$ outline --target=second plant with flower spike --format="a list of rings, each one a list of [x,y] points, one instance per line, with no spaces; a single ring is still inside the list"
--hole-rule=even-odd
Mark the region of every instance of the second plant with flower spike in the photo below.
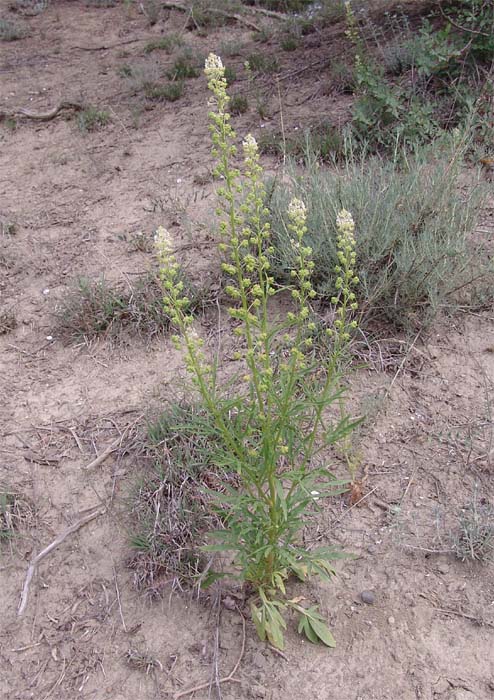
[[[229,382],[227,388],[218,383],[218,367],[207,362],[200,339],[194,332],[178,277],[177,264],[164,242],[167,235],[161,230],[157,241],[165,306],[182,336],[187,367],[219,437],[214,455],[215,462],[238,473],[239,488],[225,486],[223,493],[211,493],[221,513],[225,529],[211,533],[209,551],[234,552],[232,570],[208,577],[233,576],[250,585],[254,592],[251,601],[252,618],[260,637],[280,648],[284,647],[285,612],[289,607],[300,616],[299,629],[311,641],[334,646],[334,640],[316,607],[303,608],[300,599],[289,599],[285,586],[291,573],[303,580],[313,573],[328,579],[335,573],[330,561],[344,555],[327,548],[308,550],[303,543],[303,528],[323,497],[343,492],[345,486],[333,476],[320,457],[325,447],[344,439],[353,427],[344,415],[333,424],[326,422],[326,409],[340,398],[338,371],[339,358],[348,340],[355,277],[347,278],[354,262],[354,244],[347,228],[341,228],[341,286],[332,352],[321,375],[320,362],[316,367],[311,355],[311,301],[316,295],[311,284],[312,250],[305,243],[306,213],[304,202],[293,199],[288,210],[295,261],[290,288],[276,289],[270,271],[270,228],[266,222],[265,193],[256,140],[249,134],[243,142],[243,173],[233,166],[235,133],[231,127],[224,69],[220,57],[209,55],[205,71],[211,93],[210,120],[217,177],[223,180],[217,194],[223,272],[228,279],[225,290],[231,300],[229,311],[240,348],[235,357],[244,364],[237,383]],[[294,309],[272,323],[269,298],[281,292],[290,291]],[[317,369],[320,385],[313,380]]]

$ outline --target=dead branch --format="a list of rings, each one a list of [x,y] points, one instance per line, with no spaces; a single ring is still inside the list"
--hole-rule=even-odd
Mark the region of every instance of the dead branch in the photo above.
[[[14,118],[19,116],[38,121],[49,121],[55,118],[62,110],[67,109],[81,110],[83,107],[80,103],[67,100],[63,100],[55,107],[47,112],[41,113],[33,112],[24,108],[21,108],[9,113],[5,112],[0,112],[0,119],[9,118]]]
[[[143,41],[148,41],[151,37],[141,37],[139,38],[130,39],[115,43],[106,45],[90,46],[76,46],[70,47],[74,50],[89,51],[99,51],[108,50],[122,46]]]
[[[58,547],[67,537],[80,529],[80,528],[105,512],[107,508],[100,508],[79,520],[57,536],[47,547],[40,552],[32,559],[27,571],[21,595],[20,603],[18,609],[18,616],[22,616],[27,606],[30,584],[38,565],[44,558]]]
[[[253,22],[239,14],[226,12],[217,8],[209,8],[209,12],[234,20],[257,32],[261,32],[261,28]],[[161,6],[165,9],[174,9],[183,12],[190,12],[191,8],[178,3],[168,2],[164,2]]]
[[[220,684],[227,682],[232,682],[239,683],[240,681],[233,677],[237,671],[243,657],[245,649],[246,633],[245,619],[243,615],[241,615],[242,623],[242,641],[240,654],[235,664],[230,673],[226,676],[218,679],[217,683]],[[209,687],[211,682],[206,682],[178,692],[174,696],[174,700],[178,700],[180,698],[190,694]]]
[[[287,21],[288,18],[285,14],[260,7],[252,6],[248,6],[244,9],[249,12],[260,14],[273,18],[283,21]]]
[[[120,445],[123,437],[119,437],[108,446],[101,454],[88,464],[81,468],[87,470],[98,466],[107,459],[109,455],[113,453]]]

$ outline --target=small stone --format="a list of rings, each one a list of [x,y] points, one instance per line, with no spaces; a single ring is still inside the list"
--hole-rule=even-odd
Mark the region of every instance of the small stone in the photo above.
[[[223,606],[228,610],[233,611],[237,608],[236,603],[234,599],[230,596],[225,596],[222,601],[223,602]]]
[[[373,592],[371,591],[365,590],[361,592],[360,597],[361,601],[366,604],[371,605],[375,603],[375,596]]]
[[[437,567],[438,572],[442,574],[446,574],[449,572],[450,568],[448,564],[444,563],[439,563]]]
[[[389,616],[387,620],[389,625],[394,625],[395,623],[395,618],[393,616]]]

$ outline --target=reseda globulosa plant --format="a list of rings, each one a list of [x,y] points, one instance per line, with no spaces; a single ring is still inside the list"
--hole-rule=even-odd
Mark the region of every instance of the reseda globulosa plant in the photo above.
[[[324,497],[344,492],[346,481],[337,480],[324,463],[325,448],[348,437],[354,424],[342,413],[335,422],[328,421],[327,410],[334,403],[341,405],[340,361],[355,323],[349,318],[356,305],[353,287],[358,281],[353,272],[355,258],[354,223],[348,211],[339,213],[339,267],[335,301],[336,319],[332,335],[332,351],[323,367],[311,357],[311,332],[316,329],[311,317],[311,301],[317,296],[311,284],[312,250],[303,242],[306,231],[306,207],[301,200],[293,199],[288,210],[295,262],[289,287],[276,288],[270,270],[270,232],[265,205],[266,195],[256,140],[249,134],[243,141],[243,173],[233,165],[236,151],[228,106],[227,84],[221,59],[211,54],[206,61],[205,72],[211,94],[209,119],[216,162],[215,176],[223,182],[217,191],[222,269],[228,280],[225,290],[231,301],[229,311],[240,348],[235,357],[243,368],[235,380],[222,385],[218,380],[219,360],[209,361],[190,315],[178,264],[171,251],[169,235],[162,227],[157,231],[156,242],[166,311],[180,334],[172,338],[184,352],[186,367],[220,439],[215,444],[213,461],[238,473],[239,488],[226,485],[221,493],[210,493],[224,521],[224,529],[211,533],[207,551],[234,552],[233,564],[228,572],[208,574],[207,584],[221,576],[235,577],[252,588],[251,615],[260,637],[283,649],[286,624],[284,613],[290,608],[299,615],[299,630],[311,641],[334,646],[334,640],[316,606],[303,607],[301,598],[289,598],[285,584],[291,573],[304,580],[313,573],[326,580],[336,573],[330,561],[347,555],[327,547],[312,549],[304,548],[301,531]],[[283,318],[271,318],[269,298],[283,291],[290,291],[294,306]]]

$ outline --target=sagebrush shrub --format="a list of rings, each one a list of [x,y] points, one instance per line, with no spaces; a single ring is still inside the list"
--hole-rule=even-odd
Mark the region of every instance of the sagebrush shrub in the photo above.
[[[320,296],[329,300],[335,281],[335,265],[337,261],[336,234],[336,217],[341,206],[353,212],[356,224],[357,275],[361,278],[357,293],[365,323],[379,317],[401,328],[426,323],[447,300],[454,301],[454,292],[460,288],[466,291],[469,279],[477,277],[488,260],[479,241],[470,240],[478,215],[482,193],[479,187],[465,195],[460,194],[458,183],[460,157],[444,160],[436,148],[439,159],[431,162],[419,154],[405,161],[388,162],[376,156],[370,159],[350,159],[342,170],[326,170],[311,161],[301,174],[294,164],[283,182],[274,181],[269,201],[274,252],[271,258],[273,273],[279,281],[288,281],[294,258],[290,243],[289,222],[285,208],[292,197],[298,197],[307,203],[307,232],[303,240],[313,251],[314,268],[312,278],[315,289]]]

